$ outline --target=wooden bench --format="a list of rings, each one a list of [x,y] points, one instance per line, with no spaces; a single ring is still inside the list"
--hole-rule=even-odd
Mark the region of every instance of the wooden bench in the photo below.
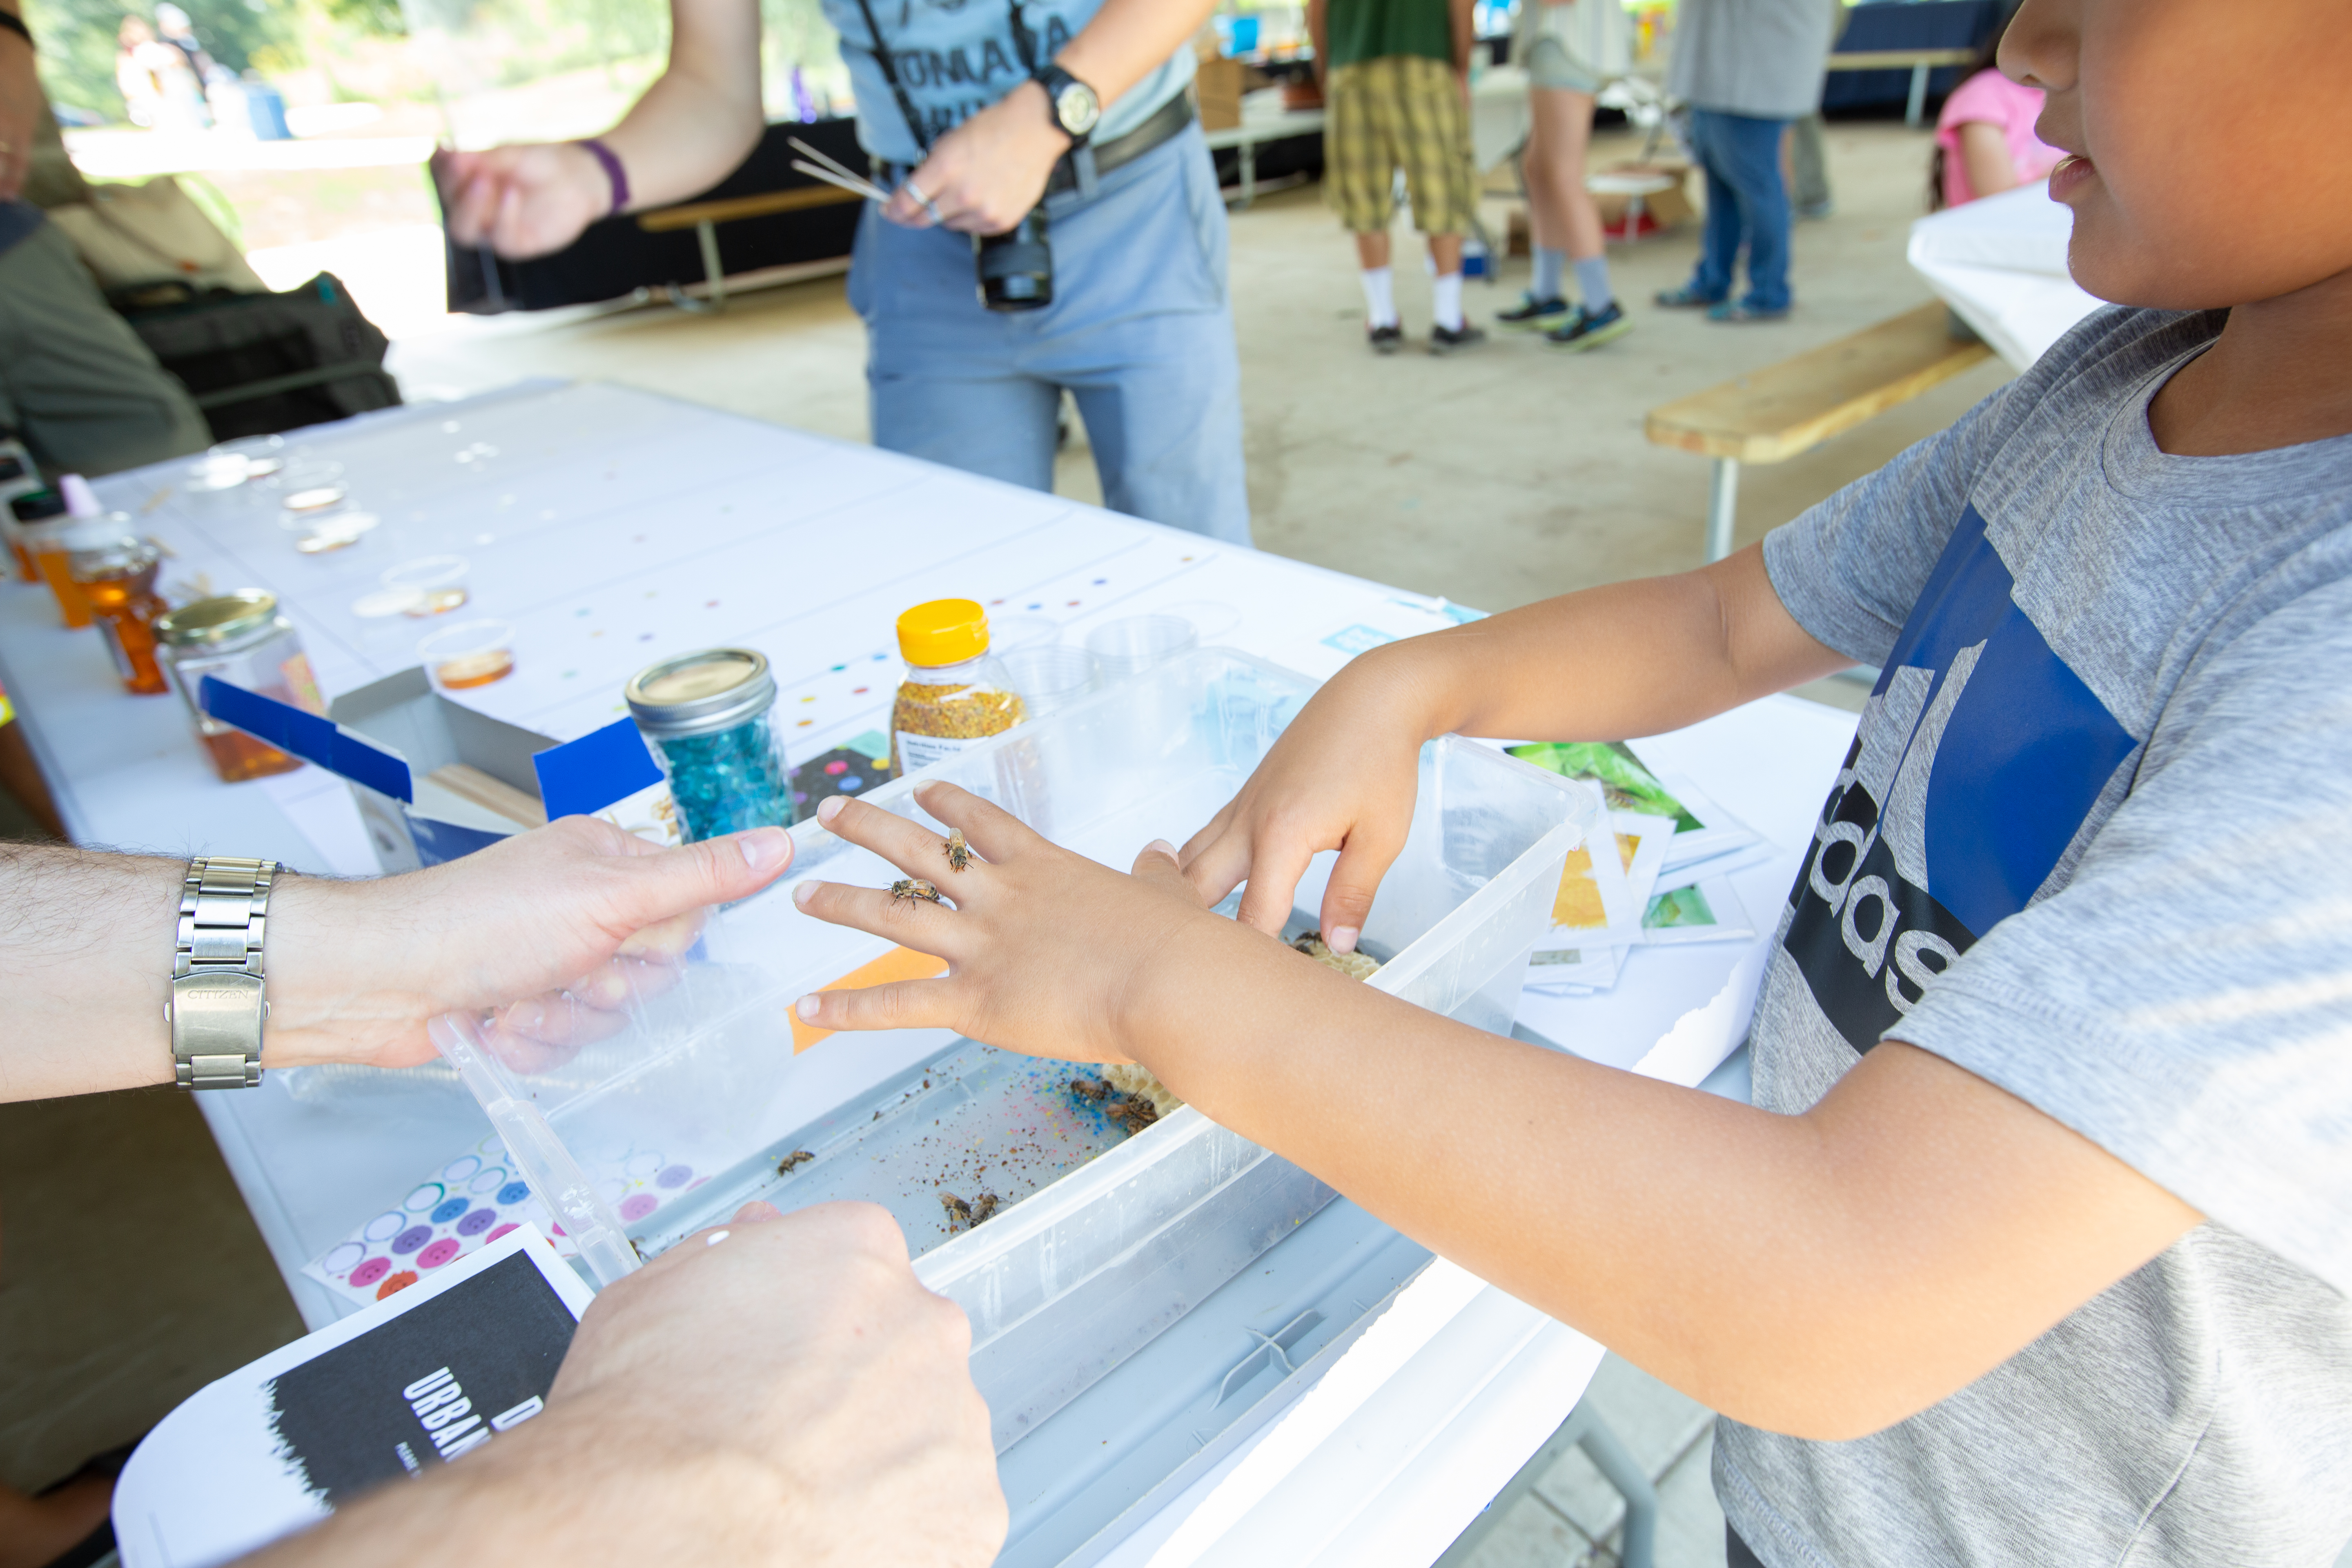
[[[1910,68],[1911,76],[1906,118],[1906,124],[1916,129],[1922,124],[1930,73],[1938,67],[1964,66],[1972,63],[1977,54],[1973,48],[1946,47],[1835,52],[1828,57],[1827,68],[1832,71],[1872,70]]]
[[[1722,560],[1732,549],[1739,464],[1785,461],[1925,392],[1990,357],[1992,351],[1976,338],[1954,338],[1948,307],[1937,301],[1832,342],[1649,411],[1644,425],[1647,440],[1709,457],[1714,462],[1706,543],[1707,561]]]
[[[818,184],[745,196],[682,205],[646,211],[637,216],[637,226],[646,233],[666,233],[691,227],[696,231],[709,290],[708,302],[699,306],[673,289],[670,302],[688,309],[724,310],[726,302],[725,278],[717,246],[715,229],[719,223],[861,201],[863,197],[831,185]]]

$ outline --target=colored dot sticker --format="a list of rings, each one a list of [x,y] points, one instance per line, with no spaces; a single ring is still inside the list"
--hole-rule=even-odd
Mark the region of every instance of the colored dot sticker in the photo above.
[[[637,1193],[624,1200],[618,1207],[619,1217],[625,1223],[634,1223],[653,1213],[658,1205],[658,1199],[649,1194]]]
[[[629,1158],[623,1166],[625,1173],[631,1179],[640,1181],[651,1178],[663,1168],[667,1162],[657,1153],[639,1153]]]
[[[453,1237],[445,1237],[425,1247],[418,1254],[416,1260],[421,1268],[431,1269],[442,1267],[458,1256],[463,1250],[463,1244]]]
[[[470,1205],[468,1200],[463,1197],[453,1197],[435,1208],[428,1217],[434,1225],[446,1224],[467,1212]]]
[[[485,1245],[498,1240],[506,1235],[519,1228],[517,1224],[511,1222],[500,1225],[491,1231],[485,1240]]]
[[[397,1234],[406,1224],[405,1217],[397,1212],[386,1212],[369,1221],[361,1233],[362,1239],[373,1243],[383,1243]]]
[[[465,1215],[456,1226],[456,1234],[461,1237],[469,1237],[479,1235],[497,1222],[498,1211],[488,1206],[480,1206]]]
[[[519,1181],[509,1183],[499,1190],[495,1201],[501,1205],[509,1205],[521,1203],[529,1197],[530,1190],[526,1183]]]
[[[363,1289],[375,1286],[392,1271],[392,1264],[389,1258],[380,1256],[367,1259],[352,1271],[349,1282],[354,1289]]]
[[[824,770],[827,774],[837,777],[846,772],[848,764],[845,760],[836,759],[825,763]]]
[[[684,1164],[674,1164],[663,1170],[656,1179],[656,1185],[666,1190],[674,1190],[683,1186],[692,1179],[693,1173],[691,1167]]]
[[[845,794],[855,793],[862,789],[865,781],[858,775],[845,775],[840,780],[839,788]]]
[[[466,1182],[480,1169],[482,1162],[476,1156],[468,1154],[450,1163],[440,1173],[441,1182],[451,1184]]]
[[[413,1190],[404,1202],[404,1207],[409,1214],[422,1214],[440,1204],[446,1195],[446,1189],[439,1183],[426,1183]]]
[[[321,1263],[327,1274],[337,1276],[345,1274],[361,1263],[367,1257],[367,1248],[359,1243],[347,1241],[332,1250]]]
[[[404,1270],[385,1279],[376,1292],[376,1300],[382,1300],[417,1282],[420,1277],[415,1270]]]
[[[475,1175],[467,1184],[467,1193],[478,1196],[488,1194],[508,1181],[508,1173],[503,1167],[493,1166],[484,1170]]]
[[[394,1239],[391,1249],[396,1255],[405,1256],[415,1251],[430,1240],[432,1233],[429,1227],[418,1226],[404,1231]]]

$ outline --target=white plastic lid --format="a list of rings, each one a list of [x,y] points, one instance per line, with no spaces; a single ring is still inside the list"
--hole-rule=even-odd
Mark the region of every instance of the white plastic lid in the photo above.
[[[58,488],[67,504],[68,514],[78,519],[100,517],[103,510],[88,480],[82,475],[68,473],[60,477]]]

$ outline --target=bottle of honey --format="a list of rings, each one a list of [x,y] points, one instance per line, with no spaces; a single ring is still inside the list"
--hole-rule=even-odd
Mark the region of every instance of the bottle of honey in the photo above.
[[[159,548],[150,542],[123,534],[94,548],[74,549],[69,554],[69,572],[101,630],[127,690],[147,696],[170,690],[158,661],[154,620],[169,607],[154,589],[160,561]]]

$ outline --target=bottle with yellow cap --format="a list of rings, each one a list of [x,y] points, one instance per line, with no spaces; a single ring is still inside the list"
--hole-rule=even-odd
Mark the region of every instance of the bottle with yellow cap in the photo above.
[[[1027,715],[1002,664],[990,654],[989,630],[984,607],[971,599],[944,599],[919,605],[900,615],[897,623],[898,640],[907,668],[894,702],[892,720],[892,773],[894,777],[927,766],[1022,722]]]

